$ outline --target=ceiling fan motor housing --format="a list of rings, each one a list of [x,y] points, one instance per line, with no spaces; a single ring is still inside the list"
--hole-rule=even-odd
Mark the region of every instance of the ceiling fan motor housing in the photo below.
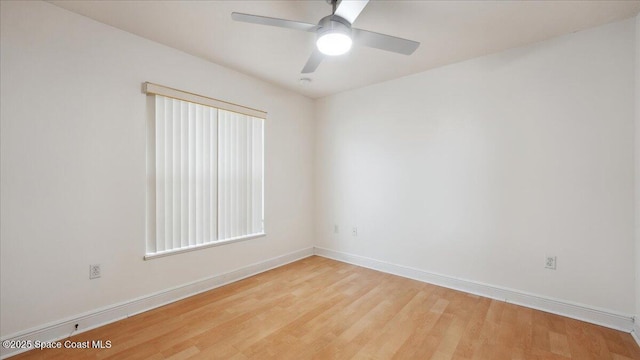
[[[329,32],[333,33],[336,32],[342,33],[350,37],[351,37],[351,24],[345,19],[339,16],[335,15],[330,15],[321,19],[318,24],[317,37],[319,38],[323,35]]]

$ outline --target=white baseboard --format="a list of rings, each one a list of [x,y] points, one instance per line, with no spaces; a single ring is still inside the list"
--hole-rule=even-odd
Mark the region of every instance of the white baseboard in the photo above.
[[[55,341],[67,338],[73,331],[74,335],[177,301],[266,271],[313,255],[313,248],[307,248],[273,258],[232,271],[193,282],[104,308],[96,310],[34,328],[2,338],[2,343],[6,340],[22,342],[49,341]],[[30,349],[6,349],[1,347],[0,359],[4,359],[10,356],[16,355]],[[78,331],[74,332],[75,324],[79,324]]]
[[[194,295],[285,265],[310,256],[314,254],[320,256],[444,287],[462,291],[584,321],[631,333],[640,347],[640,326],[634,322],[633,316],[545,297],[467,280],[460,279],[360,256],[318,247],[300,250],[232,271],[110,306],[44,325],[2,338],[2,341],[54,341],[66,338],[72,333],[78,334]],[[2,346],[0,356],[1,360],[28,350],[29,349],[6,349]],[[73,333],[75,324],[79,324],[79,330]]]
[[[633,329],[631,332],[631,334],[634,339],[638,345],[639,347],[640,345],[640,327],[638,323],[634,323],[633,328]]]
[[[607,310],[550,298],[515,290],[428,272],[426,271],[351,254],[319,247],[313,247],[316,255],[364,267],[391,274],[461,291],[511,303],[607,327],[626,332],[631,333],[634,328],[638,330],[637,334],[632,334],[640,344],[637,336],[640,336],[640,327],[635,323],[632,315],[622,314]]]

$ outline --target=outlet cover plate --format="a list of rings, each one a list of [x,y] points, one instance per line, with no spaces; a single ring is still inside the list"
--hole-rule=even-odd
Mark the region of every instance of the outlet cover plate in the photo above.
[[[93,279],[100,278],[101,276],[101,268],[100,264],[92,264],[94,265],[90,265],[90,268],[89,279]]]
[[[555,256],[546,256],[545,259],[545,268],[549,269],[556,270],[557,264],[557,257]]]

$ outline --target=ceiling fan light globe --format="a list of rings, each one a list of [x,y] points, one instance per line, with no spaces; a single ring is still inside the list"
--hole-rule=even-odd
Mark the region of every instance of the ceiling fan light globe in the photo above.
[[[352,44],[352,40],[350,36],[344,33],[340,32],[326,32],[319,37],[316,42],[316,45],[319,51],[326,55],[331,56],[336,56],[344,54],[348,52],[351,48]]]

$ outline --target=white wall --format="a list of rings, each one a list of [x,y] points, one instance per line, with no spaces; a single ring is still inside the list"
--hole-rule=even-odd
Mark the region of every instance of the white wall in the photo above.
[[[636,51],[635,56],[635,107],[635,195],[635,253],[636,275],[635,273],[636,305],[635,310],[636,318],[640,319],[640,14],[635,17],[635,47]],[[636,331],[640,331],[640,326],[636,325]]]
[[[316,175],[317,193],[316,243],[322,247],[441,274],[627,314],[634,314],[634,23],[632,19],[367,87],[324,98],[317,103]],[[557,256],[558,268],[554,271],[543,268],[546,254]],[[358,237],[351,236],[352,226],[358,226]],[[340,226],[339,234],[333,232],[334,223]]]
[[[99,23],[44,2],[2,2],[1,7],[1,225],[1,334],[3,338],[20,331],[208,277],[311,246],[313,234],[313,127],[314,105],[311,100],[241,74]],[[146,98],[139,89],[145,80],[198,93],[268,111],[266,130],[266,216],[268,237],[143,262],[145,243],[145,144]],[[93,263],[102,264],[102,278],[89,281],[88,266]]]

